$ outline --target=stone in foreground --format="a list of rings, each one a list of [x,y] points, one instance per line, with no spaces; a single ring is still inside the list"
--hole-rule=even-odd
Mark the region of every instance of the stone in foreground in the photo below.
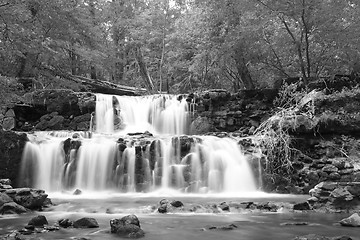
[[[111,232],[116,234],[122,237],[131,238],[137,238],[144,237],[145,233],[144,232],[141,228],[140,223],[136,215],[129,215],[119,219],[114,219],[110,220]]]
[[[73,227],[76,228],[98,228],[99,226],[98,222],[93,218],[84,217],[84,218],[79,219],[73,223]]]
[[[44,225],[48,225],[48,222],[45,216],[41,215],[39,215],[37,216],[32,218],[28,223],[28,225],[31,225],[37,227],[43,227]]]
[[[360,217],[358,213],[355,213],[353,214],[349,217],[341,220],[340,223],[342,226],[353,227],[360,227]]]

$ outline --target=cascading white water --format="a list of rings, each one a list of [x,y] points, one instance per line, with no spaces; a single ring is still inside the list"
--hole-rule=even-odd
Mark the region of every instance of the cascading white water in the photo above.
[[[39,143],[27,143],[24,153],[24,161],[23,176],[30,176],[28,170],[35,172],[34,186],[52,192],[61,190],[66,186],[71,185],[71,174],[75,174],[74,182],[71,188],[77,188],[88,191],[115,190],[126,192],[133,192],[140,191],[147,192],[160,189],[175,189],[182,192],[203,193],[221,192],[230,193],[240,193],[257,191],[256,185],[245,156],[240,151],[236,141],[227,138],[207,137],[199,138],[200,140],[193,142],[189,153],[182,157],[179,146],[178,138],[166,138],[158,141],[159,148],[153,150],[153,157],[149,160],[149,154],[138,145],[140,151],[136,152],[136,146],[127,146],[123,152],[119,151],[118,145],[115,141],[101,137],[90,139],[83,139],[82,144],[75,154],[75,150],[70,152],[70,161],[66,164],[64,149],[60,141]],[[71,164],[76,164],[76,170],[71,170]],[[154,161],[153,170],[148,162]]]
[[[178,101],[177,96],[169,95],[157,95],[137,97],[107,95],[101,94],[96,94],[96,132],[101,133],[114,133],[114,117],[121,119],[121,125],[117,131],[124,133],[144,132],[148,131],[155,134],[168,134],[175,135],[186,134],[189,124],[188,115],[188,104],[185,99]],[[117,102],[115,106],[112,105],[115,100]]]
[[[30,181],[33,185],[40,189],[50,189],[53,191],[60,191],[62,188],[62,174],[64,166],[64,153],[61,148],[61,142],[59,139],[55,139],[49,142],[38,144],[28,142],[25,147],[23,157],[23,164],[21,170],[23,174],[19,175],[23,178],[22,180],[26,182]]]
[[[55,133],[38,143],[27,143],[23,155],[23,162],[22,173],[24,185],[40,188],[50,192],[75,189],[95,192],[108,190],[120,192],[147,192],[171,189],[186,193],[215,193],[220,192],[237,194],[256,191],[257,187],[247,160],[234,139],[205,136],[193,136],[180,135],[188,131],[188,111],[187,102],[171,95],[139,97],[124,97],[98,94],[96,105],[96,134]],[[124,136],[116,141],[120,133],[144,132],[145,130],[154,133],[159,137],[134,137]],[[123,129],[115,129],[116,119],[120,115],[122,119]]]

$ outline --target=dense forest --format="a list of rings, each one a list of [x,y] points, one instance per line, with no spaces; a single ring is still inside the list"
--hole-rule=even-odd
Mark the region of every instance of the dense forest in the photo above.
[[[301,77],[305,83],[317,78],[328,77],[337,74],[357,74],[360,70],[360,2],[353,0],[222,0],[26,0],[0,0],[0,71],[2,84],[10,79],[35,79],[38,88],[66,88],[68,76],[78,76],[109,81],[118,84],[146,88],[150,92],[164,92],[177,93],[212,88],[222,88],[232,91],[246,89],[272,87],[275,81],[287,77]]]

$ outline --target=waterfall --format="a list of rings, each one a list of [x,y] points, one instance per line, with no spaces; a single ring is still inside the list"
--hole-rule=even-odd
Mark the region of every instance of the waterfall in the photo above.
[[[96,94],[96,132],[101,133],[112,133],[116,132],[127,133],[143,132],[148,131],[154,134],[169,134],[174,135],[187,134],[189,122],[188,104],[185,99],[177,100],[178,97],[173,95],[157,95],[136,97],[107,95],[101,94]],[[114,129],[114,124],[119,126],[115,126],[119,129]]]
[[[40,188],[50,192],[71,191],[77,188],[88,192],[110,191],[127,193],[132,192],[150,192],[160,190],[176,190],[183,193],[243,193],[256,191],[257,187],[246,156],[241,152],[236,140],[229,138],[220,138],[212,136],[190,136],[184,135],[187,131],[189,123],[188,112],[188,104],[185,100],[169,95],[160,95],[140,97],[129,97],[97,94],[95,119],[96,132],[92,134],[68,133],[47,133],[46,138],[38,142],[34,141],[28,142],[24,150],[21,171],[23,185]],[[140,135],[134,136],[126,134],[149,131],[155,135]],[[121,127],[117,127],[117,117],[121,118],[120,123]]]

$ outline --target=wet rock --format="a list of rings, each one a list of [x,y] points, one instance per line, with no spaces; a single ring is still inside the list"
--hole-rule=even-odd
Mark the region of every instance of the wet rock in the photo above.
[[[278,208],[278,207],[275,203],[271,202],[266,202],[264,203],[260,203],[256,204],[256,209],[264,210],[272,212],[276,212]]]
[[[56,231],[61,229],[57,226],[44,226],[44,230],[47,231]]]
[[[67,228],[73,226],[73,222],[69,219],[62,219],[58,220],[58,223],[60,227]]]
[[[26,225],[24,228],[28,230],[34,231],[35,230],[35,226],[33,225]]]
[[[0,184],[7,185],[11,185],[11,180],[9,179],[0,179]]]
[[[233,230],[239,228],[234,224],[228,224],[230,225],[218,226],[212,226],[207,229],[211,230]]]
[[[169,200],[165,199],[161,199],[163,200],[160,200],[159,204],[162,205],[170,203],[169,202]]]
[[[140,223],[136,215],[129,215],[119,219],[111,219],[110,221],[111,233],[117,234],[118,235],[122,237],[133,238],[138,238],[146,236],[144,232],[141,228]]]
[[[315,234],[307,234],[309,235],[299,236],[296,237],[292,240],[330,240],[330,238],[323,236],[322,236]]]
[[[42,190],[26,188],[17,188],[19,189],[15,189],[7,190],[5,193],[11,197],[14,201],[15,202],[24,207],[33,210],[40,209],[43,207],[48,195]]]
[[[174,200],[170,202],[170,205],[176,208],[183,207],[184,205],[181,201],[175,200]]]
[[[28,225],[31,225],[37,227],[43,227],[44,225],[48,225],[48,222],[45,216],[41,215],[39,215],[37,216],[32,218],[28,223]]]
[[[348,236],[336,236],[338,237],[333,237],[329,239],[331,240],[352,240],[352,238]]]
[[[14,202],[7,202],[9,203],[4,203],[0,208],[0,214],[19,214],[27,212],[26,208]]]
[[[163,200],[160,200],[159,205],[160,203],[160,207],[158,208],[158,212],[161,213],[167,213],[168,210],[169,200],[165,199],[161,199]]]
[[[76,189],[73,193],[73,195],[81,195],[82,193],[83,192],[79,189]]]
[[[360,217],[358,213],[355,213],[350,216],[350,217],[342,219],[340,222],[340,223],[342,226],[353,227],[360,227]]]
[[[34,230],[29,229],[25,227],[26,228],[21,229],[18,231],[19,235],[14,238],[17,239],[18,239],[18,238],[17,238],[20,234],[21,238],[19,238],[20,239],[25,240],[28,238],[24,238],[26,237],[22,235],[30,235],[34,233],[35,229],[34,227]]]
[[[93,218],[84,217],[84,218],[79,219],[74,222],[73,225],[74,228],[98,228],[99,226],[98,222]]]
[[[310,224],[307,222],[284,222],[286,223],[282,223],[279,225],[284,226],[306,226]]]
[[[219,204],[219,208],[223,211],[230,211],[230,206],[225,202],[223,202]]]
[[[311,208],[308,202],[301,202],[303,203],[298,203],[294,205],[293,209],[295,210],[299,210],[303,211],[306,210],[310,210]]]
[[[5,190],[12,189],[12,186],[10,185],[6,185],[0,184],[0,190]]]

